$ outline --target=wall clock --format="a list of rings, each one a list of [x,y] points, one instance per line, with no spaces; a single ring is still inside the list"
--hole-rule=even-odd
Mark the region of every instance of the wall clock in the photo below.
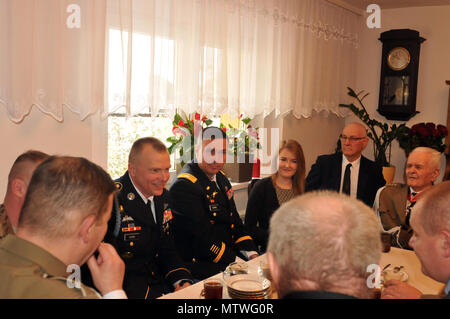
[[[421,43],[426,40],[419,36],[419,32],[414,30],[406,29],[398,29],[382,32],[379,40],[383,43],[382,54],[379,102],[378,112],[388,119],[406,121],[416,114],[416,98],[420,48]]]

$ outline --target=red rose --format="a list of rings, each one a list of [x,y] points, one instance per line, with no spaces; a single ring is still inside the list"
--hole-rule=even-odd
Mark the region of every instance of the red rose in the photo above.
[[[201,117],[201,115],[200,114],[196,112],[194,118],[196,119],[194,120],[200,121]]]
[[[189,127],[181,120],[179,120],[178,125],[179,126],[187,128]]]
[[[447,127],[446,127],[442,125],[438,125],[437,128],[438,131],[440,135],[440,137],[444,137],[448,135],[448,131]]]
[[[420,135],[422,137],[427,137],[429,136],[431,132],[429,132],[429,130],[425,127],[424,127],[421,126],[416,129],[419,136]]]

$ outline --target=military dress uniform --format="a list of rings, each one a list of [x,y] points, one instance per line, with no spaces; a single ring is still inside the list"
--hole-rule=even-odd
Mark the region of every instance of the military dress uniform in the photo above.
[[[116,186],[119,191],[117,198],[119,208],[114,211],[109,222],[105,240],[113,245],[125,263],[125,274],[123,288],[129,298],[138,298],[143,299],[156,298],[170,291],[166,283],[173,285],[181,280],[193,281],[189,270],[185,266],[178,254],[174,245],[171,229],[172,213],[168,206],[166,189],[161,196],[154,196],[156,224],[150,207],[145,204],[133,185],[127,171],[123,176],[116,181]]]
[[[4,238],[5,237],[9,234],[14,234],[14,231],[11,223],[6,213],[5,206],[2,204],[0,204],[0,239]]]
[[[91,299],[98,299],[103,298],[95,290],[82,284],[78,287],[74,284],[73,288],[69,288],[67,284],[67,278],[71,273],[66,272],[67,268],[64,263],[42,248],[32,243],[13,235],[9,235],[0,242],[0,299],[74,299],[82,298]]]
[[[229,263],[233,262],[238,254],[242,251],[258,251],[252,239],[248,234],[237,211],[233,196],[233,190],[227,177],[222,172],[216,173],[216,181],[211,181],[200,168],[197,163],[193,161],[185,165],[181,173],[172,184],[169,190],[170,196],[169,202],[174,214],[173,228],[175,243],[184,261],[188,263],[194,277],[201,280],[224,270]]]

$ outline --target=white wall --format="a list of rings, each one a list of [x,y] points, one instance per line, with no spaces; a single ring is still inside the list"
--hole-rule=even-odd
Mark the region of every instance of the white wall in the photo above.
[[[378,39],[381,33],[393,29],[413,29],[420,32],[420,36],[426,39],[421,46],[417,95],[417,103],[416,110],[421,112],[405,124],[410,127],[416,123],[429,122],[446,125],[449,89],[444,80],[450,80],[450,6],[433,6],[431,7],[419,7],[396,9],[382,10],[381,15],[382,29],[373,29],[363,28],[360,43],[360,49],[357,70],[357,86],[354,90],[364,90],[371,93],[365,100],[365,104],[371,116],[382,122],[393,123],[403,123],[405,122],[389,121],[377,112],[379,89],[382,43]],[[395,182],[401,182],[406,159],[403,150],[398,147],[396,140],[393,144],[391,164],[396,166]],[[364,153],[368,157],[373,159],[373,149],[370,143]],[[356,119],[352,116],[346,119],[347,123]]]

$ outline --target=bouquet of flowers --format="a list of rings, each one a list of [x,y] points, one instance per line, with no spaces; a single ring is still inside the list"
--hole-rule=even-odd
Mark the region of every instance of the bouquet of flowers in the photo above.
[[[220,128],[225,131],[228,137],[229,141],[228,152],[236,156],[239,154],[244,155],[253,154],[251,155],[256,155],[256,150],[262,148],[259,142],[259,138],[257,130],[250,125],[252,119],[248,117],[243,118],[243,113],[239,117],[239,127],[233,127],[230,123],[227,128],[223,123],[220,124]]]
[[[178,154],[181,161],[182,168],[186,163],[194,158],[194,137],[202,132],[203,128],[210,126],[214,122],[206,117],[208,116],[197,113],[188,117],[183,111],[182,114],[176,113],[174,117],[172,130],[173,136],[168,137],[166,140],[171,144],[168,149],[169,153],[172,154],[179,150]]]
[[[429,147],[435,149],[440,152],[444,152],[446,146],[443,140],[448,134],[448,128],[440,124],[436,126],[434,123],[418,123],[409,128],[400,134],[397,138],[399,145],[405,152],[407,156],[414,148],[419,147]]]

